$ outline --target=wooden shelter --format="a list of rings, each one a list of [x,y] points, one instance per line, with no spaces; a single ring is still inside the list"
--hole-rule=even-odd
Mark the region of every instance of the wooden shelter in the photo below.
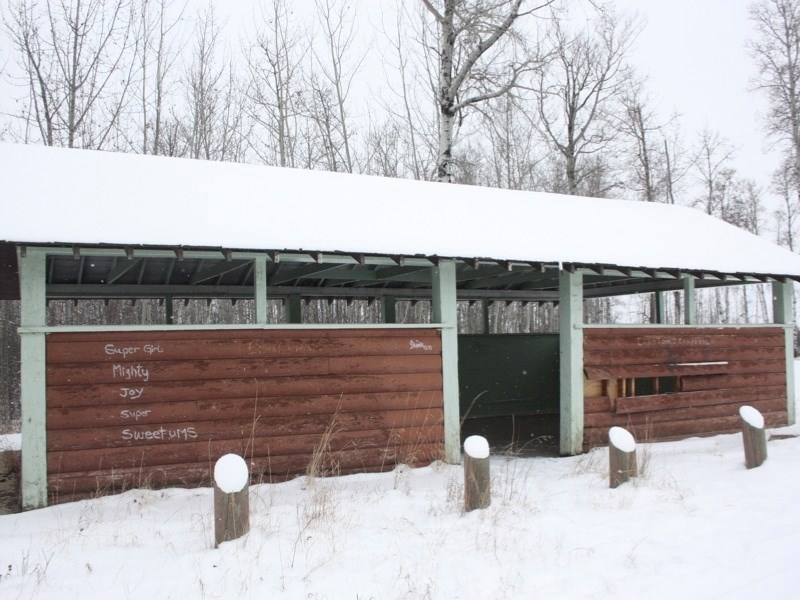
[[[633,426],[639,438],[660,439],[736,430],[740,404],[757,406],[771,425],[794,423],[792,280],[800,277],[799,256],[719,221],[685,208],[233,164],[0,144],[0,160],[6,167],[0,240],[0,298],[21,298],[23,449],[23,508],[136,485],[196,485],[208,481],[209,468],[221,453],[241,452],[261,480],[278,480],[322,464],[341,472],[386,468],[400,461],[423,464],[437,458],[459,463],[461,416],[479,394],[484,414],[552,412],[558,418],[560,453],[572,455],[600,442],[610,425]],[[488,303],[516,301],[559,303],[558,336],[458,336],[457,301]],[[162,298],[167,326],[47,326],[45,315],[48,300],[89,298]],[[583,299],[668,290],[685,295],[685,325],[620,326],[583,324]],[[766,282],[772,285],[775,324],[755,326],[696,326],[695,289]],[[172,325],[172,301],[187,298],[253,299],[254,321],[246,325]],[[301,324],[299,309],[302,298],[365,298],[381,303],[384,323],[371,325]],[[395,301],[430,299],[431,323],[395,324]],[[531,389],[515,397],[501,385],[479,390],[481,372],[495,372],[497,382],[514,380]],[[284,300],[287,323],[268,322],[267,298]]]

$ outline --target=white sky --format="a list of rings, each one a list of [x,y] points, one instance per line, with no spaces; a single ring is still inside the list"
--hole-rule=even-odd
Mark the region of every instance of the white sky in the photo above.
[[[755,72],[745,44],[752,36],[753,29],[748,19],[748,7],[752,2],[744,0],[615,0],[620,9],[639,11],[646,21],[646,25],[638,40],[631,57],[638,70],[649,77],[649,88],[654,98],[661,100],[660,108],[664,115],[674,111],[680,114],[685,133],[691,142],[706,125],[720,131],[737,149],[736,167],[741,174],[755,179],[766,186],[780,159],[775,153],[768,154],[759,116],[766,112],[766,105],[760,94],[746,91]]]

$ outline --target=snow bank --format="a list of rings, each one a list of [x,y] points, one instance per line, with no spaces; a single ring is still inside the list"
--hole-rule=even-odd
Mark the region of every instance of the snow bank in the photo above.
[[[0,451],[7,451],[11,450],[16,451],[21,450],[21,433],[14,433],[12,434],[4,434],[0,435]]]
[[[471,457],[477,459],[485,459],[490,455],[490,451],[488,442],[483,436],[474,435],[466,438],[464,445],[464,452]]]
[[[214,468],[214,479],[217,486],[222,491],[226,493],[235,493],[240,491],[247,485],[249,477],[249,470],[247,465],[243,458],[235,454],[226,454],[218,459]]]
[[[759,429],[763,429],[765,425],[764,417],[758,410],[750,406],[742,406],[739,410],[739,414],[744,421],[751,426]]]
[[[612,445],[622,451],[629,453],[634,451],[636,447],[636,444],[633,436],[626,429],[619,427],[612,427],[609,431],[609,440]]]

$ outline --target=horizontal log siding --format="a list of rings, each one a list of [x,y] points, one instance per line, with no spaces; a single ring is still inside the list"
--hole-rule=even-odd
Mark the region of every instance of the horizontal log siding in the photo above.
[[[254,481],[281,481],[305,472],[316,450],[323,444],[322,471],[341,473],[384,470],[399,462],[422,465],[442,455],[443,433],[441,344],[438,330],[427,329],[295,330],[234,330],[150,332],[56,333],[47,336],[47,446],[48,484],[52,503],[141,486],[194,486],[208,484],[215,460],[224,453],[237,452],[250,461]]]
[[[783,329],[778,327],[750,328],[591,328],[584,331],[585,398],[584,407],[584,448],[607,444],[607,430],[612,426],[628,427],[639,441],[654,441],[739,431],[738,407],[752,405],[762,412],[769,427],[786,424],[786,382]],[[678,388],[673,392],[642,396],[628,395],[620,397],[613,383],[621,379],[656,377],[678,377]]]

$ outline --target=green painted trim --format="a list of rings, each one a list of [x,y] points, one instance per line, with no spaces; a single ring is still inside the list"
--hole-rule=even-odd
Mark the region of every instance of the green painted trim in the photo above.
[[[389,324],[396,323],[397,321],[396,303],[397,299],[392,296],[383,296],[380,298],[381,306],[381,314],[383,323]]]
[[[22,420],[21,428],[22,442],[22,471],[21,476],[22,508],[26,510],[44,507],[47,503],[46,422],[46,364],[45,335],[41,333],[21,333],[21,398]],[[21,309],[21,327],[44,327],[46,323],[46,298],[45,293],[46,271],[46,256],[42,254],[28,254],[24,257],[18,251]]]
[[[268,320],[267,291],[267,256],[259,256],[254,261],[254,296],[256,307],[256,323],[261,324],[266,324]]]
[[[36,334],[22,333],[21,338],[21,395],[22,413],[21,436],[22,440],[21,473],[21,502],[23,511],[47,506],[46,416],[46,355],[45,334]]]
[[[729,329],[733,330],[738,329],[772,328],[791,328],[791,325],[779,325],[768,323],[755,324],[752,323],[748,324],[706,324],[698,325],[676,324],[668,324],[663,326],[667,328],[704,329],[716,330]],[[574,325],[579,329],[621,329],[652,328],[654,324],[645,323],[643,324],[592,324]]]
[[[684,302],[684,323],[687,325],[696,325],[697,321],[696,306],[695,279],[690,276],[684,276],[683,280]]]
[[[286,322],[292,324],[300,324],[302,321],[302,297],[298,294],[293,294],[286,297],[285,302],[285,310]]]
[[[665,324],[667,319],[666,312],[666,300],[664,292],[655,292],[656,324]]]
[[[584,421],[583,372],[583,329],[574,325],[583,323],[583,303],[582,274],[561,271],[559,279],[560,391],[560,454],[565,455],[576,455],[583,452]]]
[[[444,409],[445,461],[451,464],[459,464],[461,460],[460,435],[460,416],[458,370],[457,296],[456,291],[456,265],[454,260],[443,260],[438,267],[432,268],[432,320],[441,323],[443,391]]]
[[[268,324],[235,324],[223,325],[219,324],[199,325],[126,325],[90,326],[19,327],[19,333],[61,333],[120,332],[124,331],[137,332],[182,331],[237,330],[303,330],[326,329],[336,330],[357,329],[440,329],[446,326],[439,323],[423,324],[283,324],[272,323]]]
[[[773,308],[774,323],[785,326],[785,349],[787,392],[787,402],[788,424],[793,425],[796,421],[794,362],[794,344],[795,322],[793,306],[794,302],[794,288],[792,282],[788,281],[784,283],[772,282]]]
[[[483,322],[483,330],[486,335],[491,334],[490,325],[490,307],[491,301],[485,299],[481,301],[482,308]]]
[[[172,325],[174,321],[174,312],[173,297],[170,295],[165,295],[164,299],[165,323],[168,325]]]

